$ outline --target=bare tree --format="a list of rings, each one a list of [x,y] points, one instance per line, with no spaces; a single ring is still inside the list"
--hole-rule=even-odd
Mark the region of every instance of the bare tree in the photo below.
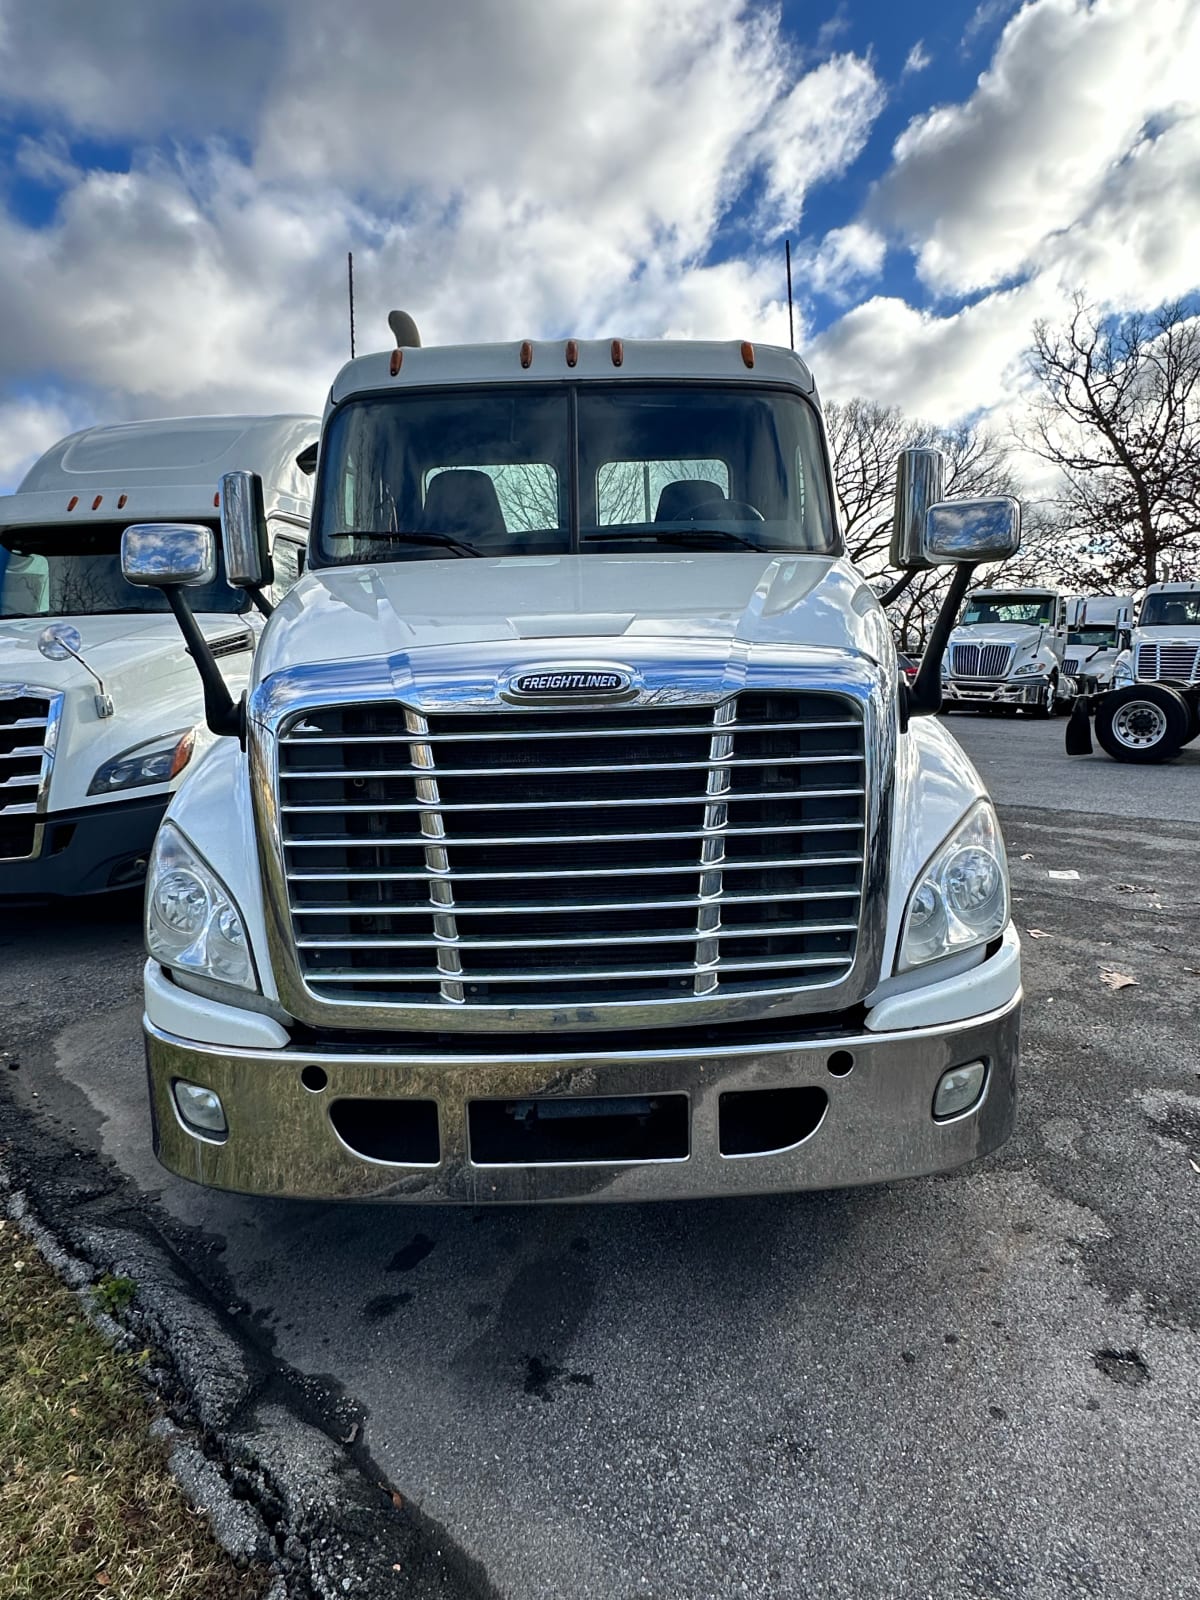
[[[930,447],[942,450],[946,458],[946,494],[964,497],[1016,494],[1016,484],[1001,442],[986,430],[965,422],[948,429],[910,418],[900,409],[857,398],[844,403],[829,402],[825,414],[833,465],[834,489],[849,556],[871,581],[882,578],[887,568],[891,533],[897,455],[905,448]],[[946,567],[918,573],[888,609],[902,650],[919,651],[950,577]]]
[[[1060,470],[1063,485],[1056,502],[1077,580],[1088,586],[1150,583],[1186,573],[1200,549],[1200,319],[1175,302],[1153,312],[1108,320],[1078,292],[1068,321],[1060,328],[1038,321],[1026,362],[1040,389],[1031,422],[1021,437],[1024,446]]]

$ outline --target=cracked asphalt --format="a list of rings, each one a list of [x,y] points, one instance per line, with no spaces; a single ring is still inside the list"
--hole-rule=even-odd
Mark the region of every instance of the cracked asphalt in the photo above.
[[[140,936],[136,906],[91,906],[78,915],[0,911],[0,1043],[20,1064],[0,1076],[31,1132],[100,1156],[138,1191],[181,1257],[254,1349],[287,1364],[340,1419],[356,1417],[359,1464],[398,1488],[471,1577],[463,1591],[521,1600],[714,1600],[725,1596],[938,1597],[1040,1600],[1200,1596],[1195,1510],[1200,1482],[1200,1063],[1195,1016],[1200,996],[1200,752],[1160,769],[1064,758],[1061,725],[955,717],[948,724],[976,759],[1001,806],[1025,951],[1026,1005],[1019,1132],[999,1154],[959,1174],[868,1190],[716,1203],[478,1211],[269,1203],[205,1193],[164,1175],[150,1153],[139,1031]],[[1136,980],[1112,990],[1104,970]]]

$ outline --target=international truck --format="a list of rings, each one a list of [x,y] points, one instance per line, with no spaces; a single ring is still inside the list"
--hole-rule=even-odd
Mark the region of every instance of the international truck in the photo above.
[[[1066,654],[1063,665],[1064,672],[1071,679],[1076,694],[1092,694],[1109,687],[1121,648],[1121,633],[1129,628],[1133,596],[1088,596],[1079,602],[1074,616],[1069,619]]]
[[[1115,660],[1109,688],[1080,698],[1067,727],[1066,746],[1068,755],[1092,754],[1092,727],[1103,750],[1117,762],[1148,764],[1169,760],[1200,734],[1200,582],[1177,581],[1151,584],[1134,599],[1133,627],[1119,630],[1120,651]]]
[[[938,452],[906,452],[898,471],[894,553],[902,567],[950,566],[949,594],[912,685],[899,672],[886,614],[843,552],[819,399],[808,367],[793,352],[756,343],[568,339],[426,348],[398,317],[401,344],[351,361],[334,379],[323,423],[305,572],[266,623],[244,698],[229,695],[190,619],[189,588],[212,581],[215,538],[207,526],[131,525],[123,537],[125,577],[168,594],[205,676],[209,725],[219,737],[171,801],[147,877],[145,1025],[155,1149],[168,1170],[201,1183],[261,1195],[467,1204],[725,1195],[878,1182],[952,1168],[999,1146],[1013,1127],[1021,987],[1003,844],[992,802],[965,755],[938,721],[940,655],[976,562],[1003,559],[1019,545],[1019,505],[1010,499],[944,501]],[[221,493],[228,578],[253,594],[264,579],[261,489],[253,473],[231,473]]]
[[[221,416],[145,421],[88,428],[59,441],[34,464],[14,493],[0,498],[0,898],[35,899],[126,890],[141,883],[158,823],[182,776],[212,737],[205,724],[201,688],[164,594],[123,580],[120,541],[131,519],[185,519],[216,537],[220,480],[231,464],[253,463],[262,480],[280,574],[295,574],[303,555],[311,497],[311,458],[319,430],[318,418],[289,415],[272,417]],[[227,584],[218,550],[211,579],[191,596],[199,633],[233,694],[245,689],[260,617],[248,592]]]
[[[1067,647],[1070,597],[1055,588],[1016,588],[990,587],[977,589],[969,595],[956,628],[951,633],[943,665],[943,691],[946,710],[967,709],[998,711],[1014,715],[1020,710],[1036,718],[1048,718],[1070,703],[1071,689],[1064,663]]]

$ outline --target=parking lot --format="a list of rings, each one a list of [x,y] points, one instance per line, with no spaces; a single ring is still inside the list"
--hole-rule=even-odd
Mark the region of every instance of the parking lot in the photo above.
[[[249,1345],[312,1380],[315,1414],[339,1417],[359,1462],[420,1509],[428,1532],[458,1554],[461,1592],[523,1600],[666,1600],[666,1596],[1019,1597],[1200,1595],[1194,1499],[1200,1475],[1200,1053],[1197,1049],[1200,753],[1156,769],[1064,758],[1062,724],[954,716],[947,724],[976,760],[1002,811],[1025,950],[1026,1000],[1019,1132],[1000,1154],[957,1174],[876,1189],[719,1203],[478,1211],[269,1203],[205,1192],[165,1176],[150,1154],[139,1030],[140,931],[133,903],[5,914],[0,922],[0,1045],[18,1065],[3,1074],[46,1210],[94,1206],[103,1196],[72,1191],[63,1145],[100,1154],[141,1202],[125,1206],[138,1229],[155,1229]],[[56,1154],[37,1178],[37,1141]]]

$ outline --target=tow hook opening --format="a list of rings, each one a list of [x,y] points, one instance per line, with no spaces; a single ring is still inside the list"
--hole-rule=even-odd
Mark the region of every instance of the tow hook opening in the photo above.
[[[470,1155],[474,1165],[524,1165],[687,1160],[689,1152],[689,1100],[683,1093],[651,1097],[558,1097],[536,1100],[478,1100],[468,1103]]]
[[[329,1108],[330,1121],[342,1142],[354,1153],[370,1161],[407,1166],[437,1166],[441,1155],[437,1102],[432,1100],[414,1099],[358,1099],[344,1098],[333,1101]]]
[[[815,1087],[790,1088],[722,1093],[719,1100],[719,1146],[722,1156],[731,1157],[779,1153],[794,1147],[815,1133],[823,1119],[829,1102],[825,1090]]]

